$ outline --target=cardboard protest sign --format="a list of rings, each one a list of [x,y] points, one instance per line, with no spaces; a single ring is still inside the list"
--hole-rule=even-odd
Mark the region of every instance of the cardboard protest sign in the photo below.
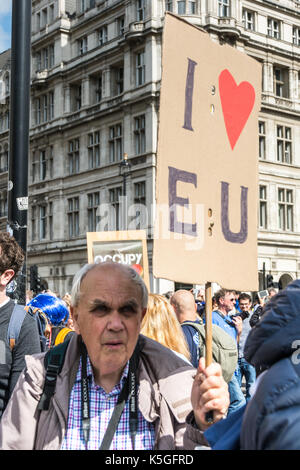
[[[165,18],[163,37],[162,72],[157,161],[156,210],[153,262],[154,276],[183,282],[196,284],[215,282],[224,287],[240,290],[258,290],[257,254],[257,204],[258,182],[258,114],[260,106],[261,66],[256,60],[228,45],[221,45],[211,40],[208,34],[180,18],[168,13]]]
[[[143,279],[149,290],[149,281],[148,260],[147,249],[146,232],[142,230],[138,230],[136,231],[115,231],[93,232],[87,232],[87,238],[88,260],[89,263],[98,263],[110,261],[129,265],[136,270]]]

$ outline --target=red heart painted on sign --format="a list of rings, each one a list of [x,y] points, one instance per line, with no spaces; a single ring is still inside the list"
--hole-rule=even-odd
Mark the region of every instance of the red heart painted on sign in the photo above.
[[[232,150],[233,150],[236,143],[248,119],[253,107],[255,99],[255,91],[252,85],[248,82],[244,81],[237,85],[234,79],[229,71],[226,69],[219,74],[219,89],[222,108],[226,130]]]

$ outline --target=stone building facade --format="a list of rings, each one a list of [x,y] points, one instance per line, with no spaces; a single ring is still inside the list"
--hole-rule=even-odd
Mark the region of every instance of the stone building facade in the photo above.
[[[32,0],[32,67],[28,234],[28,266],[38,263],[40,276],[47,281],[48,287],[62,294],[70,290],[73,275],[87,259],[86,232],[96,230],[103,221],[98,208],[109,203],[112,209],[103,228],[111,230],[125,228],[124,223],[147,230],[151,289],[160,293],[174,288],[170,281],[153,279],[151,271],[155,192],[155,170],[161,70],[161,44],[165,10],[172,11],[206,30],[214,41],[229,44],[253,57],[262,64],[262,101],[258,124],[259,136],[258,272],[272,274],[274,281],[284,284],[300,275],[300,2],[296,0],[198,0],[194,1],[132,0]],[[5,226],[7,174],[9,88],[0,103],[0,228]],[[124,189],[128,200],[127,205],[146,204],[148,216],[144,221],[137,212],[126,223],[120,217]],[[4,84],[9,70],[9,56],[0,54],[0,73]],[[131,166],[126,179],[120,174],[120,165],[126,153]]]

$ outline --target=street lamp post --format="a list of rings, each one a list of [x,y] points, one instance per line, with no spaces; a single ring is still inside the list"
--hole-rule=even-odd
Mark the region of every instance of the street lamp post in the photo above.
[[[124,153],[123,160],[120,161],[119,166],[119,175],[122,176],[123,180],[122,199],[123,212],[122,210],[123,218],[123,224],[122,224],[125,231],[127,228],[127,200],[126,183],[127,177],[130,175],[131,171],[131,164],[128,160],[128,156],[127,153]]]
[[[15,238],[25,253],[25,261],[23,266],[23,270],[17,281],[17,288],[13,297],[20,303],[25,303],[26,281],[27,224],[28,194],[28,169],[29,135],[30,95],[31,39],[31,1],[27,0],[13,0],[12,5],[12,36],[11,59],[10,114],[10,145],[9,168],[8,197],[8,230]]]

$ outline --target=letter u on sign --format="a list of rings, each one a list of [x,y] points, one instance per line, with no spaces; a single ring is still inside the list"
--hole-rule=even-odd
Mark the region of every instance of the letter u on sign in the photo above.
[[[221,215],[222,231],[225,239],[230,242],[235,243],[243,243],[246,241],[248,234],[248,188],[241,186],[241,220],[240,231],[235,233],[230,230],[229,223],[229,183],[225,182],[221,182]]]

